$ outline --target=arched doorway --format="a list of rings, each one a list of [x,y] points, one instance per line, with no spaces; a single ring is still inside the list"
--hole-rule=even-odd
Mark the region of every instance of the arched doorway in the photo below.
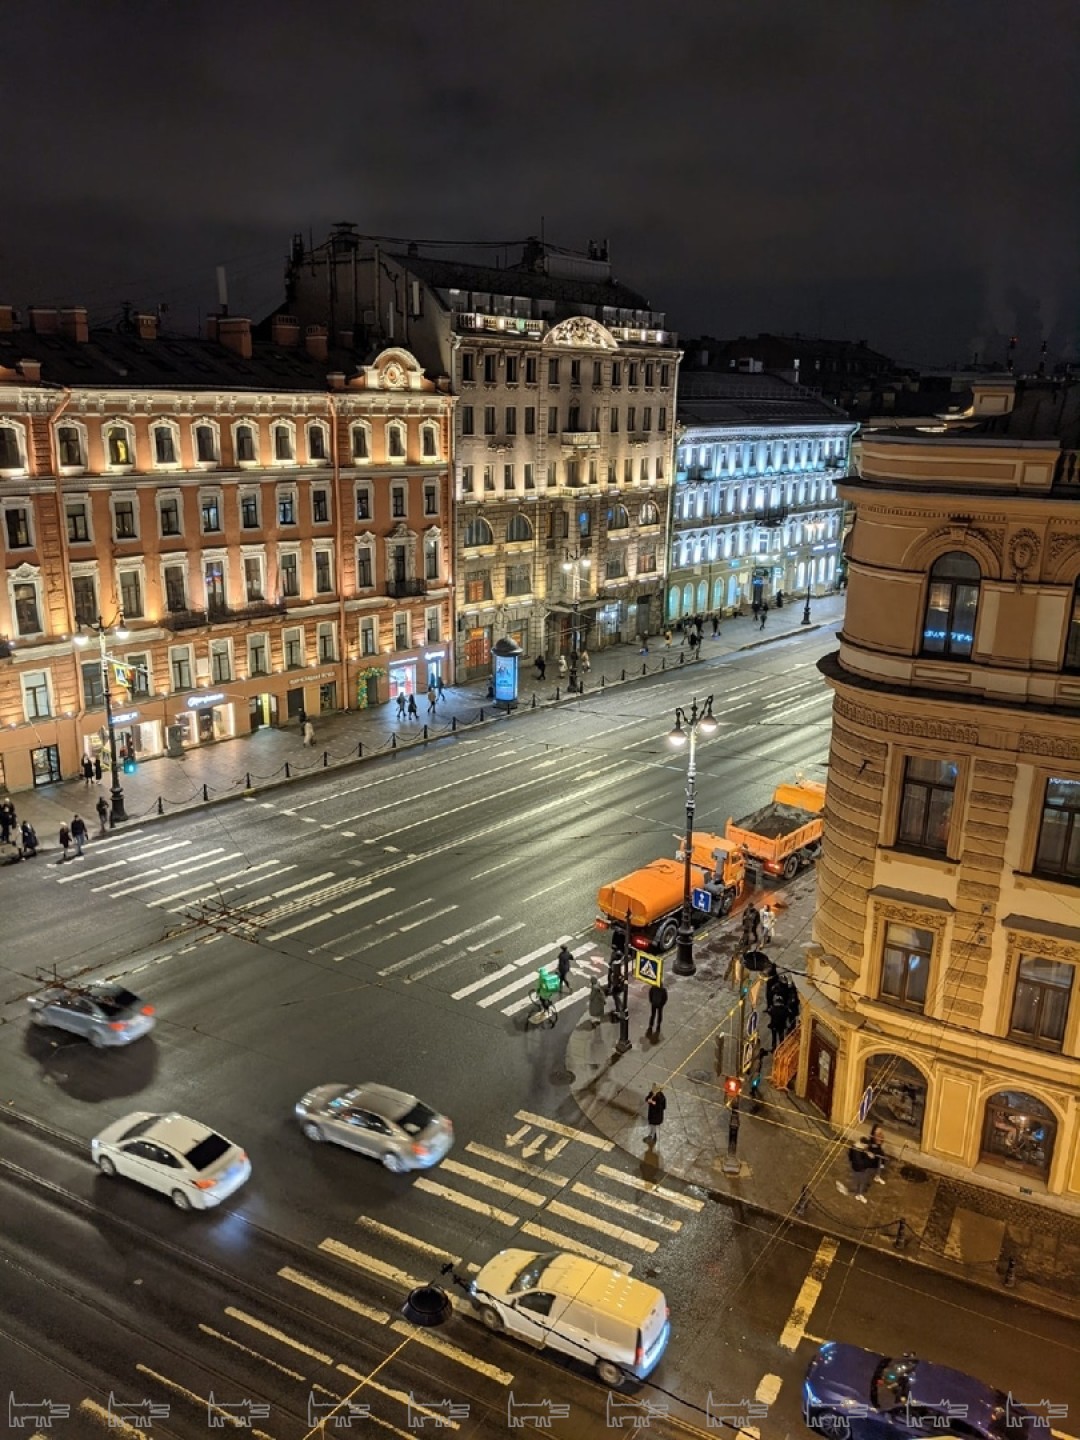
[[[693,603],[694,587],[691,582],[687,582],[683,588],[683,604],[682,613],[683,617],[689,617],[693,612]]]
[[[714,580],[713,587],[713,592],[712,607],[715,611],[719,612],[723,605],[723,589],[724,583],[722,577],[718,577]]]
[[[673,621],[679,617],[679,598],[680,594],[678,586],[674,586],[669,590],[668,597],[668,620]]]
[[[991,1095],[986,1102],[979,1160],[999,1165],[1045,1182],[1049,1178],[1057,1127],[1052,1111],[1038,1099],[1024,1092],[1002,1091]]]
[[[886,1053],[867,1057],[864,1069],[864,1090],[869,1087],[875,1093],[867,1117],[921,1146],[927,1096],[927,1081],[921,1071],[909,1061],[895,1054]]]

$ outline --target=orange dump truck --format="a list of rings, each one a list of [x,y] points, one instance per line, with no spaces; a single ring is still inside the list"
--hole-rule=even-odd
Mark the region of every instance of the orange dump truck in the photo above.
[[[739,821],[728,820],[725,835],[728,843],[744,852],[747,867],[750,871],[790,880],[798,871],[814,862],[820,853],[824,824],[825,785],[821,782],[801,780],[794,784],[785,784],[778,787],[770,804]]]
[[[681,843],[675,859],[658,859],[598,891],[597,929],[608,930],[629,926],[631,944],[637,949],[667,951],[675,944],[681,916],[685,880],[684,849]],[[691,916],[695,928],[714,916],[726,914],[744,888],[745,862],[741,851],[720,836],[695,831],[691,860],[691,890],[707,890],[713,899],[709,911],[692,907]]]

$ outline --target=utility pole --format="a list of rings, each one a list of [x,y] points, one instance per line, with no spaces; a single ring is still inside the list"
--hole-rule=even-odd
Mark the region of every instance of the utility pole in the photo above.
[[[739,998],[738,1011],[738,1033],[736,1049],[736,1082],[731,1088],[727,1155],[722,1164],[723,1174],[738,1174],[742,1168],[737,1154],[740,1123],[740,1098],[743,1084],[744,1054],[747,1036],[746,1014],[747,984],[745,967],[740,957],[736,956],[733,962],[734,975],[738,985]]]

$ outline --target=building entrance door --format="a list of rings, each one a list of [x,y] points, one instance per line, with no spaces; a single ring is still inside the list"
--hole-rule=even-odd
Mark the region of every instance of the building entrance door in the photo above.
[[[820,1110],[827,1118],[831,1116],[831,1109],[835,1079],[837,1044],[833,1038],[816,1023],[812,1027],[809,1049],[809,1061],[806,1090],[806,1098]]]

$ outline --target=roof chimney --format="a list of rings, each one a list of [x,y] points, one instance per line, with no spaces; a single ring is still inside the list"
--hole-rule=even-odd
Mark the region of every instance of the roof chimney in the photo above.
[[[88,339],[88,324],[87,309],[83,307],[69,307],[61,310],[59,314],[59,329],[61,334],[80,343],[86,343]]]
[[[305,337],[305,347],[309,356],[318,361],[325,362],[328,358],[328,334],[327,327],[322,325],[311,325],[306,328]]]
[[[29,312],[30,325],[33,332],[40,335],[56,335],[59,330],[59,317],[56,308],[30,307]]]
[[[143,341],[153,341],[157,339],[159,320],[158,314],[153,313],[139,312],[134,315],[134,322],[137,338]]]
[[[252,344],[250,319],[223,315],[217,318],[217,338],[222,345],[245,359],[252,358]]]
[[[219,319],[218,315],[207,315],[205,322],[205,335],[207,340],[213,341],[217,341],[219,337],[218,331]]]
[[[0,333],[10,333],[14,331],[15,327],[15,310],[13,306],[9,305],[0,305]]]
[[[18,362],[19,371],[23,379],[33,382],[40,382],[41,376],[41,360],[25,358]]]
[[[273,343],[284,348],[294,348],[299,345],[300,337],[300,324],[296,317],[284,314],[275,314],[272,318],[271,326]]]
[[[346,377],[344,373],[336,371],[328,373],[327,380],[330,389],[336,391],[343,391],[346,386]]]

